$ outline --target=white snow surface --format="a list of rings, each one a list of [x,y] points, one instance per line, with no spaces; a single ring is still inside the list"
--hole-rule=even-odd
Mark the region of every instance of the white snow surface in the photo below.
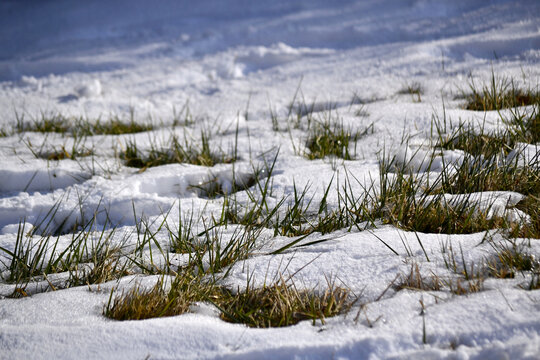
[[[468,87],[470,75],[479,83],[488,82],[492,73],[508,76],[526,86],[540,84],[540,2],[497,0],[438,1],[434,0],[296,1],[196,1],[25,1],[5,0],[0,3],[0,127],[8,132],[20,121],[33,121],[54,113],[94,121],[113,117],[157,124],[155,131],[130,135],[89,137],[84,144],[95,155],[76,160],[37,160],[34,154],[75,146],[68,136],[27,132],[0,138],[0,247],[13,252],[20,223],[35,229],[35,239],[57,228],[59,248],[69,246],[74,226],[93,220],[93,230],[116,228],[117,241],[132,247],[137,244],[136,223],[142,219],[151,224],[194,214],[206,219],[222,210],[223,198],[206,198],[205,187],[215,183],[229,193],[234,181],[242,183],[275,159],[270,203],[303,188],[317,205],[329,183],[328,205],[335,208],[347,173],[354,176],[351,190],[358,195],[378,176],[381,154],[393,154],[415,172],[424,172],[433,116],[446,116],[449,123],[465,122],[490,128],[500,126],[499,114],[465,111],[457,95]],[[398,274],[407,274],[416,263],[423,274],[453,279],[445,264],[444,248],[462,249],[456,261],[481,264],[493,254],[493,246],[484,241],[486,233],[463,235],[417,234],[385,225],[373,230],[313,234],[296,245],[324,239],[311,246],[296,246],[276,256],[269,253],[292,241],[263,231],[255,254],[233,265],[223,284],[240,291],[250,280],[257,286],[290,274],[297,287],[323,289],[329,280],[348,288],[360,298],[348,314],[327,319],[325,324],[304,321],[286,328],[255,329],[222,321],[209,304],[193,304],[190,314],[139,321],[114,321],[102,316],[112,288],[155,283],[157,276],[137,274],[104,284],[42,292],[49,282],[62,281],[64,273],[28,287],[29,298],[8,299],[15,286],[0,281],[0,359],[113,359],[540,359],[540,290],[527,291],[519,287],[528,281],[528,274],[519,274],[513,279],[486,279],[484,291],[461,296],[442,291],[397,290],[389,286]],[[182,164],[163,165],[142,171],[124,166],[115,156],[132,140],[144,149],[168,140],[172,134],[199,143],[201,130],[210,131],[212,149],[238,152],[238,162],[207,167]],[[356,144],[354,161],[337,159],[309,160],[299,154],[305,151],[306,119],[291,131],[272,131],[272,113],[284,130],[289,109],[305,115],[311,105],[316,119],[322,120],[329,113],[356,130],[373,129]],[[473,194],[469,200],[497,215],[528,221],[525,214],[512,207],[524,197],[516,192]],[[445,164],[460,164],[464,154],[459,151],[445,151],[428,169],[437,172]],[[420,103],[400,89],[418,83],[423,89]],[[537,145],[523,145],[523,163],[538,157]],[[182,119],[188,108],[193,120],[189,126],[171,128],[175,117]],[[522,240],[532,255],[540,256],[539,240]],[[0,273],[6,272],[6,254],[0,254]],[[250,202],[246,191],[236,193],[238,201]],[[459,195],[447,195],[447,202],[459,201]],[[183,262],[182,256],[171,254],[171,261]],[[496,233],[493,241],[506,242]]]

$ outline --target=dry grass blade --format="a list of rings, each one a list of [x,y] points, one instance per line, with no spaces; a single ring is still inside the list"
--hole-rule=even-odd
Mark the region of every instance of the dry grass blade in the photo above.
[[[408,274],[401,274],[395,285],[396,290],[409,289],[427,291],[438,291],[442,290],[443,286],[443,281],[437,276],[433,274],[428,278],[427,278],[421,274],[419,265],[415,263],[411,265],[410,270]]]

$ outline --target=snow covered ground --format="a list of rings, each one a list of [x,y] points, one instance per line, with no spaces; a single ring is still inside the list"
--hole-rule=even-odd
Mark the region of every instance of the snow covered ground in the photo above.
[[[14,252],[22,220],[37,242],[53,231],[58,253],[72,242],[75,226],[90,223],[93,231],[117,229],[113,238],[127,248],[137,247],[141,220],[151,225],[196,214],[198,232],[223,210],[225,196],[208,197],[208,183],[228,192],[261,168],[271,177],[271,202],[292,198],[296,187],[318,206],[329,184],[328,207],[338,209],[344,183],[357,198],[378,178],[383,154],[395,154],[416,171],[426,171],[426,164],[410,153],[431,144],[433,117],[484,125],[494,129],[500,126],[500,113],[464,110],[461,96],[472,80],[483,85],[494,74],[513,78],[517,86],[537,88],[540,83],[540,3],[536,1],[475,0],[461,1],[410,0],[322,1],[157,1],[74,2],[66,0],[18,2],[9,0],[0,3],[0,127],[7,135],[0,138],[0,248]],[[493,242],[484,241],[487,232],[462,235],[407,232],[388,224],[364,231],[354,227],[322,235],[316,232],[295,245],[323,239],[327,241],[270,254],[295,239],[262,230],[251,256],[234,264],[223,283],[233,289],[293,274],[296,287],[323,288],[329,277],[360,297],[349,313],[327,319],[325,324],[304,321],[286,328],[257,329],[225,322],[213,311],[202,310],[172,317],[120,322],[102,316],[112,289],[156,282],[156,275],[133,274],[116,281],[51,291],[49,283],[58,284],[66,274],[50,274],[48,279],[27,284],[24,298],[10,298],[18,285],[3,280],[9,275],[7,251],[0,254],[0,358],[132,358],[353,359],[357,358],[540,359],[540,290],[528,291],[519,286],[530,280],[530,273],[518,273],[514,279],[485,279],[483,291],[457,296],[448,291],[398,290],[391,286],[399,274],[409,274],[416,263],[423,274],[449,278],[455,276],[445,264],[449,245],[457,251],[459,267],[483,263],[494,251],[493,243],[505,243],[501,235],[493,233]],[[119,156],[134,141],[142,151],[168,144],[172,134],[199,147],[201,134],[209,134],[212,151],[237,155],[236,163],[220,163],[211,167],[183,164],[160,165],[143,170],[126,166]],[[87,136],[79,143],[67,134],[14,131],[18,123],[31,123],[57,115],[94,122],[117,118],[156,126],[152,131],[133,134]],[[331,120],[365,133],[351,149],[352,161],[334,157],[312,160],[305,158],[309,121]],[[478,195],[477,203],[495,198],[488,206],[502,215],[523,196],[512,192]],[[92,156],[50,161],[42,155],[77,146],[92,150]],[[233,194],[241,205],[250,206],[249,194],[261,194],[256,186]],[[531,255],[540,256],[539,240],[524,240]],[[463,154],[454,149],[443,156],[459,162]],[[183,257],[166,250],[172,264],[181,264]],[[403,93],[404,88],[421,86],[422,95]],[[167,236],[158,233],[156,243],[167,249]],[[429,170],[446,166],[441,156]],[[347,183],[347,173],[358,179]],[[275,160],[272,173],[267,167]]]

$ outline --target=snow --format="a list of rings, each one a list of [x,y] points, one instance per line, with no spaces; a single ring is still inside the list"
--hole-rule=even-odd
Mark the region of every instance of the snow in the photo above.
[[[94,220],[93,230],[116,228],[115,241],[133,247],[137,245],[136,223],[160,224],[167,212],[171,220],[194,214],[206,219],[222,210],[223,198],[208,199],[204,186],[215,183],[226,193],[244,185],[259,170],[263,180],[275,158],[270,205],[299,188],[317,205],[329,183],[328,207],[338,206],[338,191],[352,173],[351,191],[358,197],[379,173],[379,160],[384,152],[414,172],[440,172],[444,166],[461,164],[465,155],[461,150],[445,151],[428,163],[432,117],[445,117],[449,126],[462,123],[494,129],[501,126],[499,114],[465,111],[455,96],[467,89],[470,74],[478,83],[488,81],[493,72],[537,88],[540,81],[540,2],[532,0],[460,1],[413,0],[319,1],[159,1],[74,2],[66,0],[20,2],[11,0],[0,2],[0,129],[13,129],[18,120],[33,121],[48,113],[93,120],[114,117],[157,125],[152,132],[118,136],[94,135],[84,144],[96,153],[90,158],[54,161],[35,158],[33,153],[73,146],[66,135],[28,132],[0,138],[0,247],[13,251],[21,221],[38,236],[58,232],[59,246],[69,246],[74,226]],[[328,319],[325,325],[304,321],[286,328],[254,329],[222,321],[209,303],[193,304],[191,313],[167,318],[120,322],[102,316],[112,288],[155,283],[158,276],[135,275],[102,284],[43,292],[51,283],[60,284],[67,274],[53,274],[27,287],[29,298],[7,299],[16,286],[0,282],[0,359],[96,358],[335,359],[540,359],[540,292],[520,289],[529,278],[523,273],[512,279],[487,279],[483,291],[460,296],[441,291],[396,290],[388,286],[417,263],[422,274],[435,274],[450,281],[453,275],[445,265],[445,250],[462,251],[455,261],[481,264],[493,255],[493,246],[483,241],[487,233],[465,235],[417,234],[385,225],[372,230],[312,234],[281,255],[270,254],[294,239],[262,232],[256,253],[233,266],[225,282],[231,289],[242,289],[250,278],[258,286],[271,279],[294,274],[293,281],[298,287],[325,288],[328,279],[351,289],[360,299],[348,314]],[[208,167],[175,163],[144,170],[125,167],[116,157],[132,139],[145,151],[157,144],[165,146],[171,134],[197,142],[205,129],[211,131],[211,149],[238,152],[238,162]],[[310,161],[304,158],[307,118],[287,132],[286,118],[290,108],[305,116],[312,108],[315,121],[324,121],[329,112],[338,116],[343,125],[359,131],[372,127],[353,149],[355,160],[331,158]],[[466,200],[491,214],[527,221],[526,215],[514,207],[524,196],[513,191],[470,194]],[[505,160],[529,163],[538,158],[537,145],[521,144]],[[398,92],[414,82],[422,85],[421,102]],[[170,127],[176,114],[182,120],[188,110],[194,121],[189,127]],[[529,240],[531,254],[540,256],[538,240]],[[282,131],[272,131],[271,113],[276,114]],[[247,192],[235,193],[240,204],[249,204]],[[464,195],[444,195],[446,202],[460,201]],[[222,233],[225,238],[233,233],[233,226]],[[323,239],[327,241],[308,246],[298,246]],[[423,345],[423,320],[428,341]],[[1,253],[0,272],[6,271]],[[185,259],[171,254],[171,262]]]

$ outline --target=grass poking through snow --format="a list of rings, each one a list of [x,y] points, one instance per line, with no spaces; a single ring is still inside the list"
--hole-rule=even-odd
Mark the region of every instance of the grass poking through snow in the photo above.
[[[114,116],[105,121],[98,119],[94,121],[80,117],[69,117],[59,114],[54,114],[50,115],[42,114],[40,118],[37,118],[30,121],[25,121],[22,117],[18,119],[16,126],[16,132],[31,132],[50,133],[69,134],[75,136],[112,135],[130,134],[149,131],[155,129],[151,123],[145,124],[136,121],[132,112],[130,120],[126,121]]]
[[[327,122],[318,122],[312,126],[306,145],[306,151],[305,156],[311,160],[324,158],[328,156],[333,156],[347,160],[353,160],[356,155],[356,142],[362,137],[366,135],[373,130],[372,126],[368,127],[364,131],[360,132],[345,128],[342,124]]]
[[[182,141],[176,136],[172,136],[166,144],[160,145],[152,142],[150,150],[144,153],[139,148],[135,141],[131,140],[126,143],[124,151],[120,154],[120,158],[125,162],[126,166],[144,169],[152,167],[175,163],[186,163],[190,164],[210,167],[220,163],[231,163],[236,160],[233,156],[227,154],[221,150],[216,152],[211,149],[209,140],[209,134],[201,130],[200,145],[194,145],[195,140],[189,141],[187,138]]]
[[[469,85],[469,92],[463,95],[466,102],[465,106],[466,110],[485,111],[498,110],[536,104],[540,104],[540,91],[533,89],[524,90],[517,87],[512,79],[505,77],[497,77],[493,72],[489,83],[479,86],[472,81]]]
[[[325,290],[318,291],[298,290],[293,283],[282,280],[274,284],[256,288],[248,287],[240,292],[233,292],[201,278],[186,274],[181,274],[176,276],[170,285],[169,290],[165,290],[165,285],[163,281],[159,281],[155,286],[149,289],[141,289],[139,285],[114,297],[112,292],[108,303],[103,310],[104,315],[115,320],[136,320],[159,317],[179,315],[188,312],[196,302],[207,302],[215,306],[222,319],[229,322],[246,324],[251,327],[280,327],[293,325],[302,320],[310,320],[315,324],[317,320],[324,323],[325,319],[347,311],[352,306],[353,302],[348,290],[338,287],[330,286]]]

